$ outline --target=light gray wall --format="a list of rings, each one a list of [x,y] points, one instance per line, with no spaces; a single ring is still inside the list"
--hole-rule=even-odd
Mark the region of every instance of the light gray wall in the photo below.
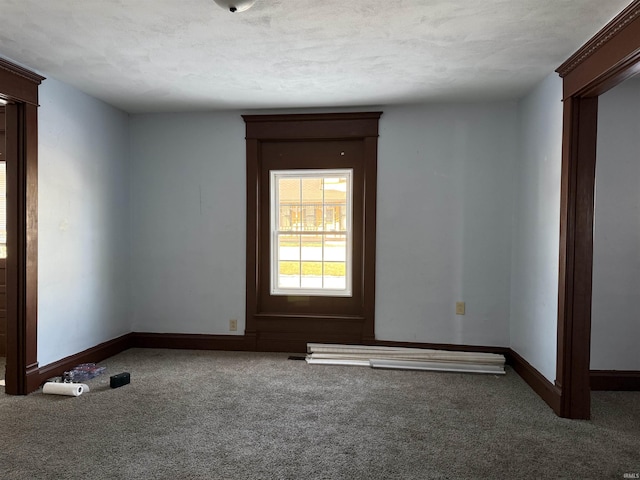
[[[128,295],[129,285],[128,163],[129,155],[129,122],[126,114],[53,79],[46,79],[40,87],[39,134],[39,213],[38,356],[41,366],[81,351],[130,331]]]
[[[229,319],[238,319],[238,334],[244,334],[245,296],[246,167],[244,123],[238,111],[234,113],[139,115],[132,117],[131,225],[132,229],[132,327],[133,331],[185,333],[228,334]]]
[[[139,115],[131,117],[54,80],[47,80],[41,89],[40,136],[40,214],[39,359],[42,365],[130,331],[228,334],[228,319],[238,318],[238,335],[244,331],[245,299],[245,158],[244,125],[239,112]],[[379,149],[376,332],[379,339],[404,341],[511,346],[551,380],[555,374],[555,362],[561,125],[560,82],[553,74],[518,105],[511,103],[387,107],[381,120]],[[454,302],[466,301],[466,316],[454,315]]]
[[[640,370],[640,316],[637,311],[640,300],[640,80],[631,80],[618,86],[600,97],[599,106],[594,243],[591,360],[591,368],[605,370]]]
[[[515,220],[511,282],[511,308],[510,339],[511,347],[552,382],[555,380],[556,366],[559,234],[562,139],[562,80],[554,73],[549,76],[520,102],[520,152],[515,184]]]
[[[378,183],[376,306],[376,337],[385,340],[508,346],[512,212],[513,172],[517,149],[517,109],[514,103],[386,108],[380,124]],[[455,301],[466,301],[466,316],[455,316]]]
[[[516,105],[506,104],[486,105],[385,108],[380,127],[378,198],[377,334],[380,339],[508,346],[508,320],[513,163],[516,156]],[[238,112],[206,114],[142,115],[132,117],[132,318],[135,331],[228,334],[228,319],[238,318],[239,335],[244,331],[245,299],[245,157],[244,124]],[[455,300],[467,301],[467,316],[454,316]]]

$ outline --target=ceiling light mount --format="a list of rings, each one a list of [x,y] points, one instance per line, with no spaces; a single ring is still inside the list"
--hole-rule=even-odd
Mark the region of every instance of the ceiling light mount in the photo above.
[[[214,0],[216,4],[225,9],[233,13],[238,12],[242,12],[247,10],[255,4],[256,0]]]

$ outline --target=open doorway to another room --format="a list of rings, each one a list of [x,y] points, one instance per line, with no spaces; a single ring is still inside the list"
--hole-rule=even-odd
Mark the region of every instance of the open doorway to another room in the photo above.
[[[637,390],[640,383],[640,325],[638,321],[637,306],[640,301],[640,156],[640,75],[626,80],[598,98],[597,156],[595,182],[592,303],[591,322],[591,350],[590,361],[592,390]],[[629,402],[634,401],[634,397],[629,397]]]
[[[591,412],[591,394],[594,368],[599,364],[596,354],[591,364],[592,318],[592,281],[594,266],[594,219],[597,223],[594,206],[596,202],[601,202],[601,191],[595,199],[598,147],[598,100],[607,92],[640,72],[640,0],[635,0],[556,70],[563,79],[563,119],[559,283],[558,314],[558,344],[556,390],[559,395],[558,414],[566,418],[589,419]],[[640,372],[631,370],[624,381],[638,381]],[[617,382],[621,377],[619,371],[614,370],[609,373]],[[612,311],[606,315],[615,316]]]
[[[4,390],[5,382],[5,376],[7,345],[7,325],[6,302],[6,259],[7,255],[6,244],[6,239],[7,235],[6,228],[6,163],[5,140],[5,107],[0,104],[0,385]]]
[[[38,139],[38,87],[45,78],[0,57],[0,106],[4,106],[3,125],[4,129],[3,156],[5,160],[7,189],[2,188],[6,210],[3,216],[2,236],[0,243],[6,245],[6,266],[0,301],[6,324],[2,344],[5,350],[4,364],[0,366],[5,382],[4,392],[13,395],[26,394],[37,389],[40,383],[39,366],[37,360],[37,220],[38,176],[37,161]]]

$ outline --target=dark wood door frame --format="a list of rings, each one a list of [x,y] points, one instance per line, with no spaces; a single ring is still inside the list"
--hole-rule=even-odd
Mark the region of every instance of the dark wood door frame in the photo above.
[[[598,96],[640,71],[640,0],[634,0],[630,5],[556,70],[563,79],[563,101],[564,107],[562,160],[558,320],[557,369],[556,383],[561,393],[559,416],[584,420],[590,418],[590,360],[594,200],[598,104]]]
[[[6,123],[7,191],[7,336],[6,394],[26,394],[38,388],[40,382],[37,355],[37,227],[38,172],[37,151],[38,146],[37,129],[38,86],[45,78],[12,63],[0,58],[0,97],[9,102],[5,107]]]

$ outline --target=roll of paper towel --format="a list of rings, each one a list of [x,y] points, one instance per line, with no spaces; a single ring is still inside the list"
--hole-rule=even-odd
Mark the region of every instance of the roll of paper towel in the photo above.
[[[43,388],[43,394],[50,394],[72,396],[79,396],[83,393],[89,391],[89,387],[85,384],[73,383],[68,383],[46,382]]]

